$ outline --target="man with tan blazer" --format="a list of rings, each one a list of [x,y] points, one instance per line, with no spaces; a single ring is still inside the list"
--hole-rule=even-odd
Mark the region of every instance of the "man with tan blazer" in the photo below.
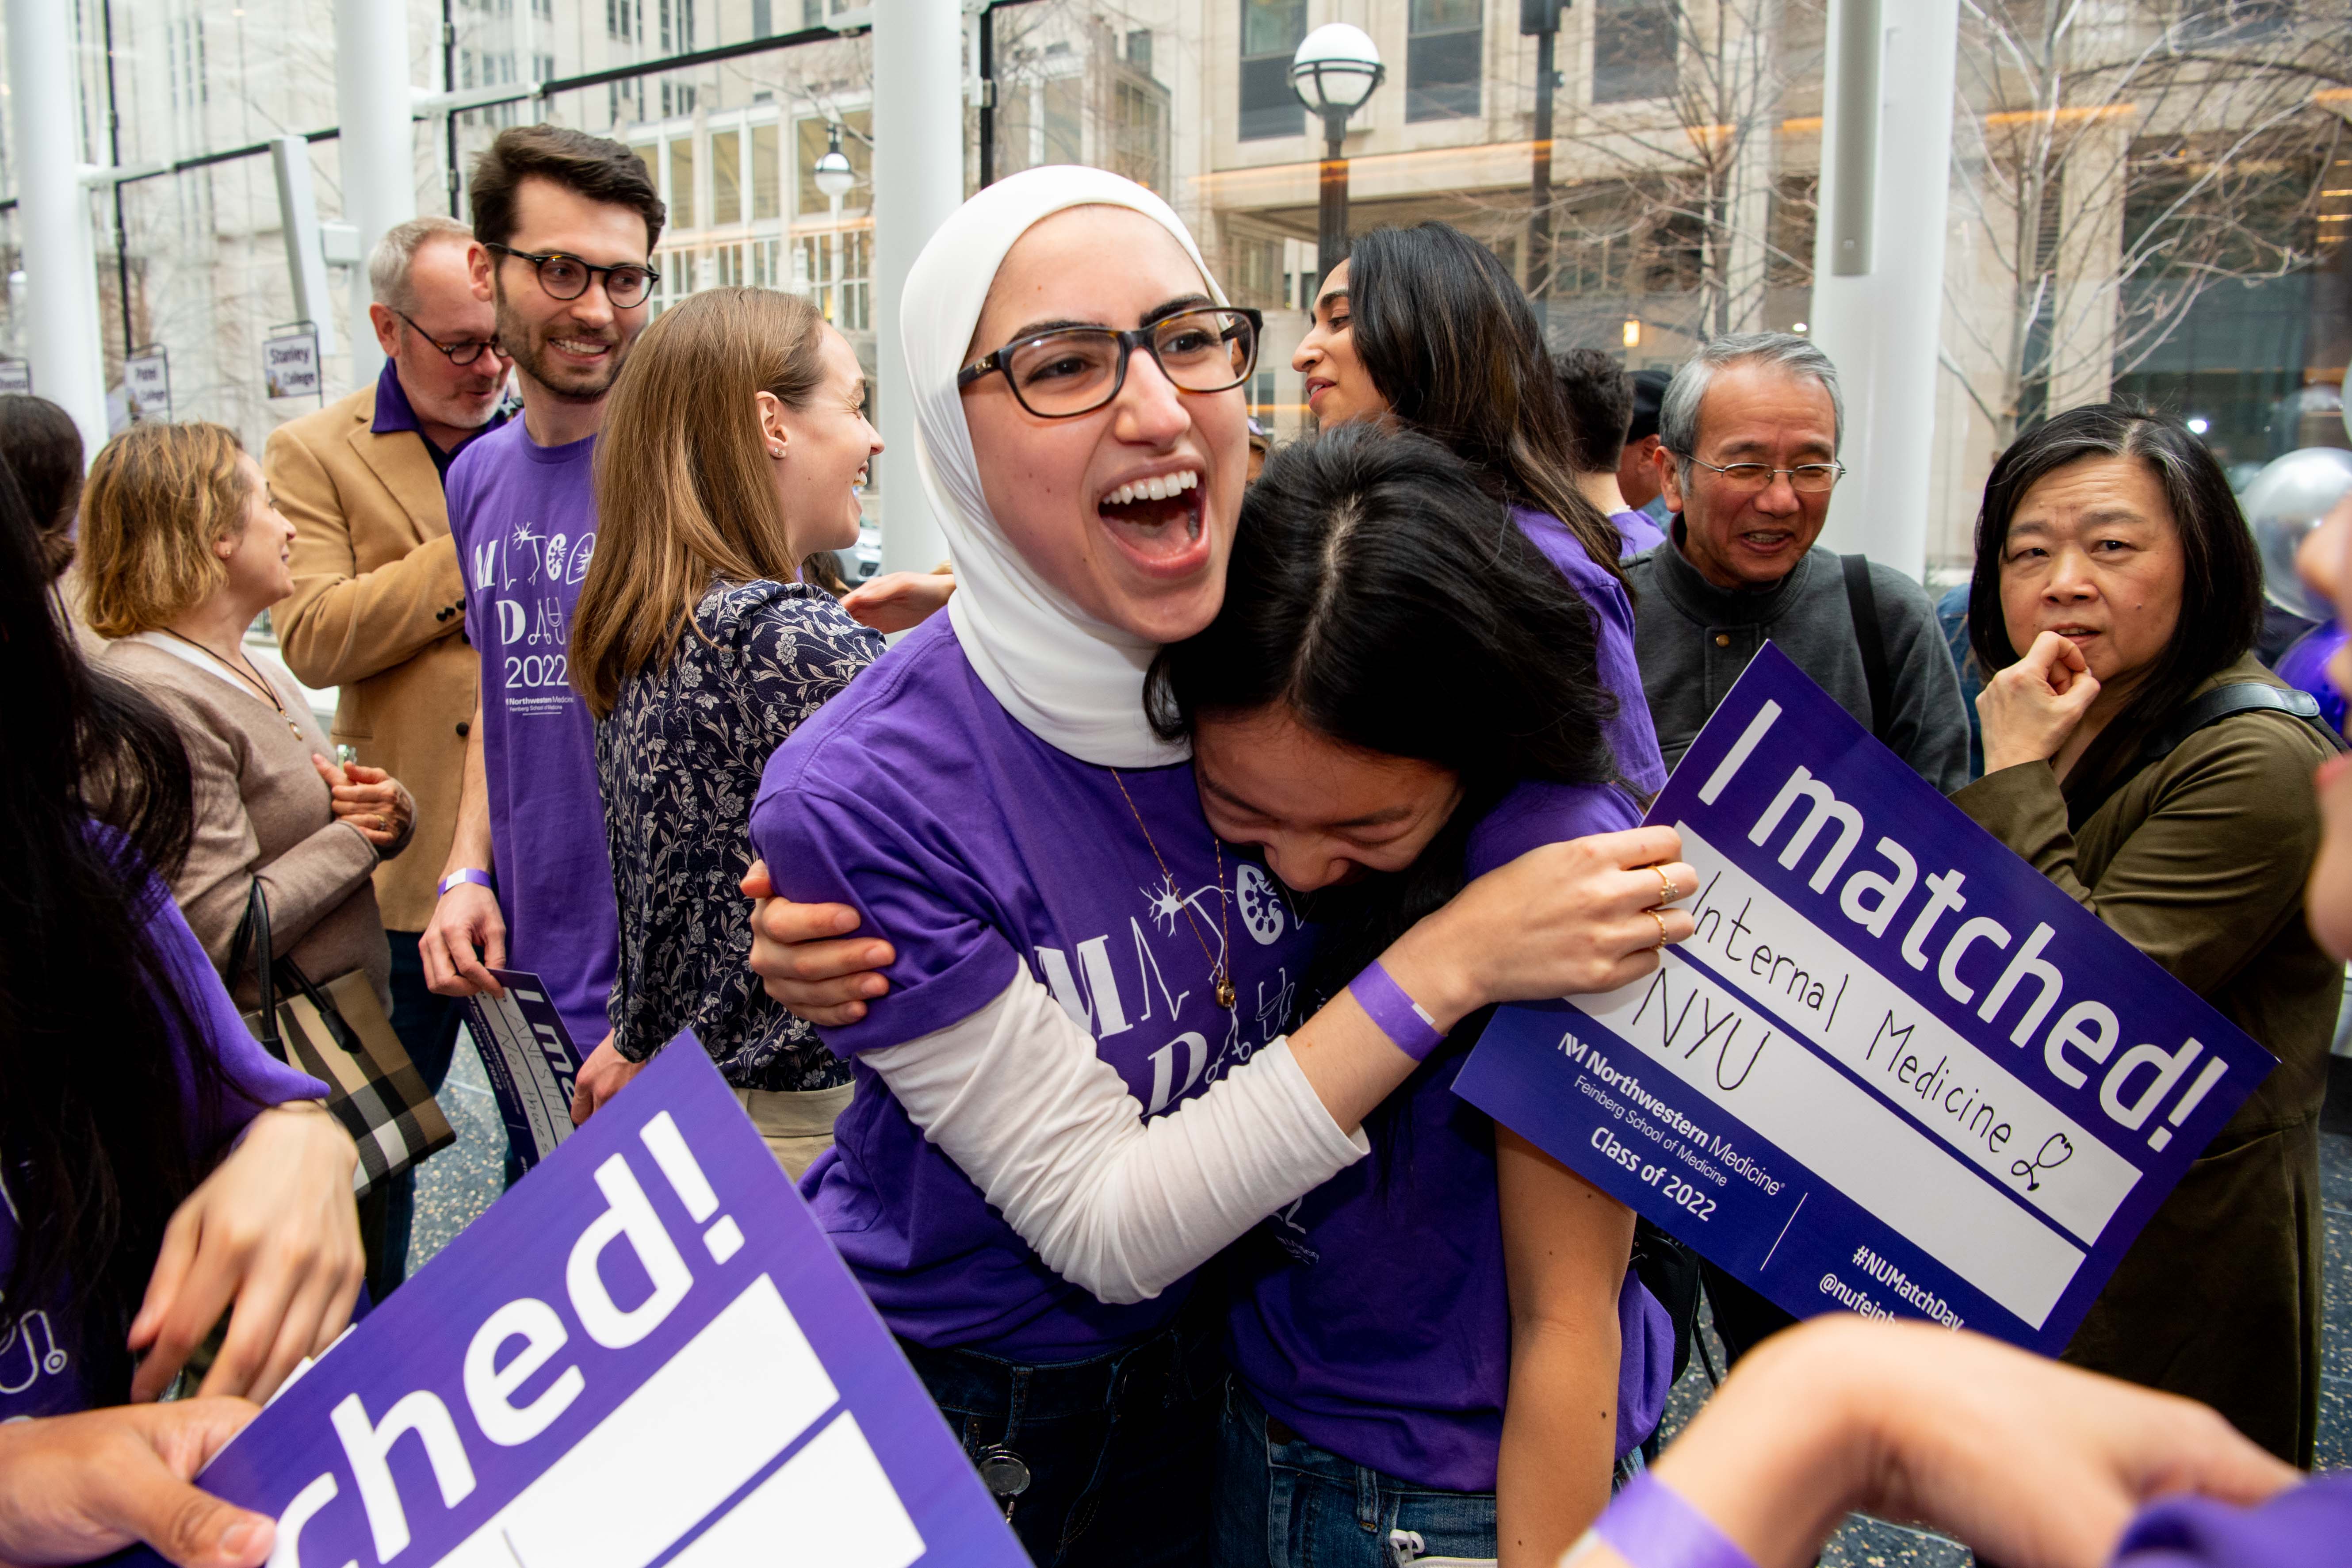
[[[263,464],[276,503],[298,531],[291,553],[294,593],[272,612],[285,662],[309,686],[341,688],[332,736],[408,786],[417,809],[412,851],[378,868],[373,885],[392,950],[393,1023],[414,1060],[437,1091],[449,1066],[462,1005],[428,990],[416,949],[437,898],[435,881],[453,839],[478,659],[463,635],[465,586],[446,513],[442,481],[458,448],[504,422],[509,362],[497,344],[493,306],[474,298],[467,268],[467,227],[446,217],[423,217],[389,230],[371,258],[372,318],[387,362],[376,383],[272,433]],[[370,1281],[379,1300],[404,1267],[411,1203],[402,1191],[386,1227],[387,1279]]]

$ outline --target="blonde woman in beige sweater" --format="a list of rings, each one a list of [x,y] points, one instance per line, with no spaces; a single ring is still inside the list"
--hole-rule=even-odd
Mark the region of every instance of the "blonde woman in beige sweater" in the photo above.
[[[333,764],[331,744],[289,673],[243,645],[253,619],[292,590],[287,558],[294,531],[273,505],[258,466],[225,426],[194,423],[137,426],[109,443],[94,463],[84,492],[82,548],[89,624],[110,641],[105,662],[155,699],[177,721],[189,752],[198,819],[194,841],[173,890],[189,923],[242,1003],[256,999],[251,964],[226,973],[251,887],[258,879],[268,902],[274,949],[319,982],[363,968],[388,1009],[389,955],[370,879],[378,862],[406,847],[415,814],[407,791],[380,770]]]

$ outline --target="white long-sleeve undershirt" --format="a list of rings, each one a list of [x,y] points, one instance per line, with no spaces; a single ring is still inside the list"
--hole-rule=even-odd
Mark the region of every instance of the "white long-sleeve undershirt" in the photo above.
[[[1098,1057],[1096,1042],[1017,961],[1011,984],[985,1007],[943,1030],[864,1055],[919,1129],[971,1178],[1009,1225],[1058,1274],[1110,1305],[1150,1300],[1274,1213],[1370,1152],[1363,1132],[1344,1133],[1323,1106],[1284,1037],[1278,1037],[1204,1092],[1165,1115],[1147,1120],[1118,1071]]]

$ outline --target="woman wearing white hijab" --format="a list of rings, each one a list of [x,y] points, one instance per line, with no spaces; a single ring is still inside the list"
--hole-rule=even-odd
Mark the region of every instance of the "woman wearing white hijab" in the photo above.
[[[1022,174],[974,196],[932,238],[910,276],[902,313],[924,485],[947,530],[960,586],[948,613],[910,635],[775,753],[751,817],[754,845],[787,899],[847,905],[888,942],[889,1007],[837,1011],[823,1037],[856,1065],[856,1095],[803,1190],[1043,1564],[1196,1563],[1203,1551],[1220,1306],[1187,1313],[1192,1273],[1231,1240],[1364,1153],[1360,1121],[1455,1022],[1485,1004],[1606,989],[1650,970],[1655,946],[1688,934],[1687,915],[1653,906],[1696,883],[1670,830],[1649,828],[1544,847],[1477,881],[1394,943],[1351,988],[1286,1037],[1281,1032],[1309,939],[1255,857],[1223,845],[1208,828],[1185,753],[1156,739],[1143,715],[1141,680],[1156,647],[1201,630],[1218,608],[1248,458],[1243,385],[1255,361],[1255,313],[1228,310],[1179,219],[1150,192],[1098,170],[1056,167]]]

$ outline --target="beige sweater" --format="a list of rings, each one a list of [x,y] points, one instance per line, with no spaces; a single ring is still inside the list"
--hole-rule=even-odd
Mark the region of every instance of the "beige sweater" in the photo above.
[[[106,664],[160,703],[178,724],[188,750],[194,788],[195,827],[189,853],[173,889],[192,930],[225,973],[253,881],[260,880],[268,902],[276,955],[291,957],[308,977],[320,983],[363,967],[389,1010],[389,952],[371,881],[379,854],[359,831],[333,817],[330,790],[310,759],[315,754],[331,759],[334,752],[289,674],[266,657],[253,661],[278,691],[284,715],[194,648],[182,653],[156,644],[162,633],[114,641],[106,648]],[[257,999],[250,958],[239,974],[226,976],[240,1004]]]

